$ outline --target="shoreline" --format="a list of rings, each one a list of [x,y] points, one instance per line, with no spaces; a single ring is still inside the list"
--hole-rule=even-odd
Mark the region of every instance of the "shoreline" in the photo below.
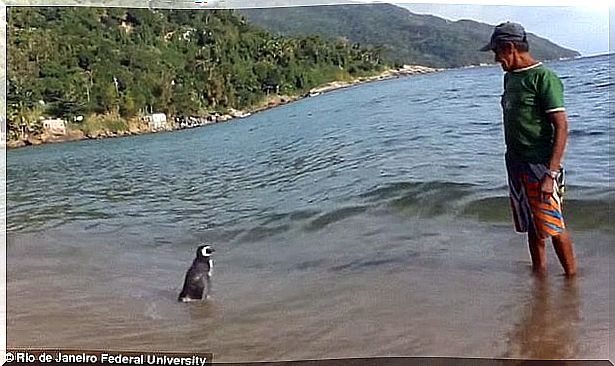
[[[5,141],[5,149],[13,149],[35,145],[86,140],[94,140],[119,137],[124,137],[163,132],[170,132],[193,128],[202,127],[212,124],[227,122],[237,119],[245,118],[251,115],[303,99],[354,86],[372,82],[394,79],[399,77],[431,73],[445,70],[419,65],[406,65],[396,69],[388,69],[376,75],[360,77],[349,81],[333,81],[310,89],[307,93],[300,95],[277,95],[269,96],[260,104],[244,110],[237,110],[231,109],[225,114],[209,115],[216,118],[212,120],[207,117],[182,117],[187,119],[193,118],[199,121],[194,125],[183,127],[176,127],[176,118],[181,116],[168,116],[173,127],[152,131],[147,129],[135,128],[114,132],[104,131],[91,135],[80,129],[67,128],[67,133],[63,135],[55,135],[46,133],[36,136],[17,140]]]

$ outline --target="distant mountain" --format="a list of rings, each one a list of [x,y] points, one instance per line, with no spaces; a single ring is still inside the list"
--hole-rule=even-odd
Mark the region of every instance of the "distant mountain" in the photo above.
[[[240,10],[250,22],[264,27],[271,31],[286,35],[301,35],[316,34],[329,38],[343,38],[353,43],[384,47],[384,55],[400,63],[415,64],[437,67],[455,67],[494,62],[492,53],[478,51],[489,39],[494,26],[469,20],[451,21],[434,16],[414,14],[404,8],[389,4],[367,4],[365,5],[341,5]],[[579,56],[578,52],[563,48],[543,38],[529,34],[530,49],[534,57],[540,60],[546,60]]]

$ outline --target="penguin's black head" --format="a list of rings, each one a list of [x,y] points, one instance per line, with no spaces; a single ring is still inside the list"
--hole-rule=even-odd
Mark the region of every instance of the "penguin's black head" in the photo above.
[[[211,245],[205,244],[203,245],[201,245],[198,247],[196,252],[197,258],[203,257],[206,258],[211,256],[215,250]]]

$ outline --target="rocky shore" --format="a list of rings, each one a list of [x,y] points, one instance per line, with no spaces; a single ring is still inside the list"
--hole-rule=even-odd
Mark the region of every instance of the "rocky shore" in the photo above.
[[[91,139],[97,139],[128,136],[165,131],[170,131],[204,126],[209,124],[225,122],[238,118],[243,118],[262,111],[308,97],[313,97],[325,93],[340,89],[365,83],[411,75],[430,73],[442,70],[418,65],[405,65],[401,68],[387,70],[377,75],[367,77],[363,77],[348,81],[335,81],[312,89],[302,95],[272,95],[268,97],[260,104],[246,110],[230,110],[225,114],[214,114],[200,117],[172,116],[167,128],[152,131],[147,124],[135,118],[128,122],[129,129],[114,132],[103,130],[87,133],[77,127],[69,125],[64,135],[57,135],[46,132],[40,135],[27,137],[23,139],[7,141],[6,148],[16,148],[31,145],[37,145],[45,143],[55,143]]]
[[[429,73],[442,70],[418,65],[405,65],[401,68],[397,69],[390,69],[385,71],[380,74],[373,76],[360,78],[350,81],[345,82],[343,81],[335,81],[319,87],[311,89],[309,94],[314,95],[364,83],[395,78],[403,76]]]

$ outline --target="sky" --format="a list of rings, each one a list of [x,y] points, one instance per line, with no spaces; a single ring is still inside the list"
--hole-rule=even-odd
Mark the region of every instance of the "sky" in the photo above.
[[[395,3],[404,7],[415,13],[424,14],[430,14],[451,20],[470,19],[489,24],[495,25],[508,20],[517,22],[523,25],[527,31],[552,41],[561,46],[578,51],[584,56],[609,53],[609,4],[589,1],[583,7],[577,6],[545,6],[548,2],[535,1],[533,6],[469,4],[437,3]],[[615,12],[615,8],[611,7],[611,18]]]

